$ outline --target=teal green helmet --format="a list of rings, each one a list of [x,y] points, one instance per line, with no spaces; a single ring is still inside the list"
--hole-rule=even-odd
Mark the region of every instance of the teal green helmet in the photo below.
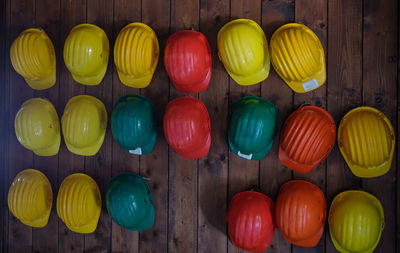
[[[271,148],[277,131],[278,117],[278,111],[274,104],[263,98],[254,96],[248,96],[240,99],[236,102],[230,116],[228,134],[228,140],[231,151],[241,157],[250,160],[260,160],[264,158]]]
[[[129,230],[136,231],[140,231],[148,229],[154,225],[155,213],[152,195],[151,191],[148,185],[142,177],[132,172],[127,172],[116,175],[109,181],[106,197],[106,205],[109,214],[118,225]]]
[[[126,152],[137,155],[147,154],[152,151],[156,142],[157,131],[156,126],[156,118],[155,109],[150,100],[142,96],[136,95],[128,95],[119,98],[112,113],[111,122],[111,128],[114,138]]]

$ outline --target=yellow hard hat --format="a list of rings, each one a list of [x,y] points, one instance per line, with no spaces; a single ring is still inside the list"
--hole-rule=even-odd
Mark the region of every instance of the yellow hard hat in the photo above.
[[[234,81],[243,86],[255,84],[261,82],[267,78],[269,74],[270,64],[270,58],[268,50],[268,45],[266,37],[260,26],[252,20],[248,19],[236,19],[224,25],[220,30],[217,37],[218,53],[219,58],[222,62],[226,70]]]
[[[346,253],[372,253],[378,244],[385,224],[384,217],[384,212],[380,201],[374,196],[366,192],[359,190],[351,190],[340,193],[336,196],[333,201],[330,208],[328,221],[329,225],[329,230],[332,241],[335,247],[339,252]]]
[[[47,225],[51,210],[53,197],[51,185],[46,176],[38,170],[31,169],[27,169],[18,173],[14,179],[9,189],[8,196],[8,207],[12,214],[24,224],[33,227],[43,227]]]
[[[293,90],[298,93],[304,93],[315,89],[323,85],[326,80],[326,72],[324,51],[321,42],[312,30],[303,25],[295,23],[289,23],[278,28],[271,37],[270,45],[271,61],[274,68],[278,74],[289,86]]]
[[[95,25],[89,24],[80,24],[73,28],[66,39],[64,46],[64,58],[65,64],[69,71],[70,71],[73,78],[76,82],[87,85],[98,85],[102,80],[106,72],[109,56],[109,42],[106,34],[102,29]]]
[[[84,95],[80,95],[71,98],[68,102],[64,110],[61,121],[63,134],[66,145],[69,151],[77,155],[88,156],[95,155],[102,145],[107,127],[107,112],[103,103],[98,99],[92,96]]]
[[[124,27],[117,36],[114,47],[114,61],[118,74],[119,78],[123,84],[130,87],[139,88],[147,87],[150,83],[158,62],[159,56],[159,44],[155,32],[148,26],[142,23],[131,23]]]
[[[353,174],[359,177],[375,177],[383,175],[387,173],[391,166],[395,145],[395,136],[393,128],[387,117],[380,111],[374,108],[366,106],[362,106],[349,111],[341,120],[338,130],[338,143],[340,151],[346,162]]]
[[[74,173],[65,178],[61,184],[57,197],[57,213],[60,218],[71,231],[78,233],[90,233],[95,232],[100,215],[102,203],[100,191],[95,181],[87,175],[80,173]]]
[[[37,156],[52,156],[57,154],[59,150],[61,137],[59,122],[59,118],[55,109],[51,102],[42,98],[33,98],[24,102],[16,115],[14,123],[16,136],[21,145],[28,149],[33,151]]]
[[[11,47],[10,52],[11,63],[15,70],[17,72],[21,75],[32,89],[41,90],[54,86],[56,79],[56,59],[54,47],[51,40],[43,30],[31,28],[22,32],[14,41]]]

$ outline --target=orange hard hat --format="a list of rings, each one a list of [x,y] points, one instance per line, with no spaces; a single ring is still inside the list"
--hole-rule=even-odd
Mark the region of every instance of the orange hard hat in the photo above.
[[[318,186],[303,180],[292,180],[282,185],[279,192],[276,204],[276,212],[275,214],[277,226],[281,232],[285,240],[292,244],[304,247],[313,247],[317,245],[323,233],[325,224],[327,207],[326,206],[326,201],[323,193]]]
[[[325,109],[315,106],[304,106],[292,113],[286,120],[282,128],[280,136],[279,155],[279,159],[284,165],[293,170],[300,173],[308,173],[329,155],[334,145],[336,137],[336,128],[335,123],[331,115]]]

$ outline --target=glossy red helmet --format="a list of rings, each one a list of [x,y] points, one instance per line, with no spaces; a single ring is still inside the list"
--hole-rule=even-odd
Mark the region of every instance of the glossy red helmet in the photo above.
[[[165,49],[164,58],[164,62],[168,75],[176,89],[185,93],[198,93],[207,89],[211,77],[212,61],[210,46],[205,36],[200,32],[189,30],[183,30],[185,31],[180,31],[173,34],[168,38]]]
[[[264,194],[253,191],[246,191],[238,193],[234,196],[230,203],[226,217],[228,225],[228,231],[230,239],[235,246],[240,249],[252,252],[261,252],[267,249],[273,238],[275,228],[274,215],[274,205],[272,200]]]
[[[164,131],[165,136],[168,143],[179,155],[185,158],[200,158],[206,156],[209,151],[211,143],[211,129],[209,115],[206,107],[200,100],[192,97],[180,97],[169,102],[167,106],[163,121]]]

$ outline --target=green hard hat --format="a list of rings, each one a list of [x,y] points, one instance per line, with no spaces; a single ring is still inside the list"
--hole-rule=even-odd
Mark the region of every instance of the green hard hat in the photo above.
[[[156,118],[155,109],[150,100],[142,96],[136,95],[128,95],[119,98],[112,113],[111,122],[111,128],[114,138],[126,152],[137,155],[147,154],[152,151],[156,142]]]
[[[260,160],[264,158],[271,148],[277,131],[278,115],[278,111],[274,104],[263,98],[254,96],[248,96],[240,99],[236,102],[230,116],[228,134],[228,140],[231,151],[241,157],[250,160]]]
[[[148,185],[142,177],[132,172],[127,172],[125,173],[121,173],[113,177],[109,182],[106,195],[106,205],[109,214],[118,225],[132,231],[140,231],[148,229],[154,225],[155,213],[152,195],[151,191]]]

